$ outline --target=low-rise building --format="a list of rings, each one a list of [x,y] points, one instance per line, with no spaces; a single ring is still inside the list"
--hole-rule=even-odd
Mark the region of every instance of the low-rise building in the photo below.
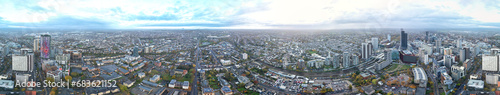
[[[486,83],[489,84],[495,84],[495,86],[498,82],[498,80],[499,74],[487,74],[485,75],[486,79]]]
[[[223,95],[232,95],[233,93],[231,89],[229,88],[231,87],[225,86],[224,86],[220,89]]]
[[[160,79],[160,75],[155,75],[149,79],[151,82],[158,82]]]
[[[240,83],[244,83],[245,84],[250,82],[250,81],[247,77],[243,76],[238,76],[237,78]]]
[[[231,60],[228,60],[220,59],[220,63],[223,65],[228,65],[232,64]]]
[[[144,78],[145,77],[145,73],[141,72],[142,73],[138,73],[138,77],[140,78]]]
[[[130,87],[136,82],[134,81],[126,80],[128,81],[124,81],[123,84],[125,86]]]
[[[202,95],[215,95],[212,88],[203,88],[202,93]]]
[[[3,88],[8,90],[13,89],[15,84],[14,85],[14,81],[8,80],[0,80],[0,88]]]
[[[147,93],[148,95],[152,90],[153,89],[145,86],[139,85],[139,87],[142,91]]]
[[[184,81],[182,87],[184,89],[189,89],[189,81]]]
[[[177,81],[174,79],[172,79],[168,85],[169,88],[175,88],[175,85]]]
[[[420,85],[418,86],[420,87],[426,87],[428,79],[427,80],[427,76],[424,70],[420,67],[417,67],[413,69],[414,78],[414,82]]]
[[[446,73],[441,73],[441,80],[442,84],[448,85],[448,86],[452,84],[453,82],[452,78],[449,74],[445,72]]]
[[[484,88],[484,81],[480,80],[476,80],[470,79],[472,80],[469,80],[467,84],[467,88],[470,90],[483,90]]]

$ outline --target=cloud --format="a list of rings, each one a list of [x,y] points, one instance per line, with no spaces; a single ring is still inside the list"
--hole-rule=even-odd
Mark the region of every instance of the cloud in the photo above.
[[[0,25],[5,26],[10,26],[34,28],[42,28],[46,27],[55,28],[133,28],[156,27],[171,27],[180,28],[184,27],[197,28],[300,28],[323,29],[348,28],[460,28],[464,27],[471,28],[500,27],[500,18],[500,1],[494,0],[486,0],[472,1],[468,0],[446,1],[425,0],[421,1],[409,0],[379,0],[375,1],[357,0],[315,0],[311,1],[297,0],[234,0],[230,1],[224,0],[174,0],[158,1],[154,0],[148,1],[122,0],[90,0],[83,2],[79,0],[44,0],[40,1],[22,0],[17,0],[13,1],[0,1]]]

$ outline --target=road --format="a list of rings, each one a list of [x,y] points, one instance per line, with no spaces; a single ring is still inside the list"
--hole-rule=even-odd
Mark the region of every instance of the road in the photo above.
[[[432,74],[430,69],[426,69],[426,72],[429,80],[430,78],[431,80],[434,84],[433,83],[434,87],[434,95],[439,95],[439,90],[438,87],[439,89],[438,82],[440,81],[436,81],[436,77],[435,79],[433,72]]]
[[[191,95],[198,95],[198,91],[200,91],[196,88],[198,88],[197,85],[198,81],[200,81],[199,77],[200,75],[198,74],[201,74],[196,71],[199,69],[201,69],[201,67],[199,63],[200,63],[199,60],[200,62],[200,58],[201,54],[200,56],[201,51],[199,47],[199,42],[200,44],[199,40],[198,43],[194,52],[195,55],[194,56],[195,62],[194,62],[196,66],[195,67],[195,74],[194,74],[195,76],[191,84],[192,84],[191,93]]]

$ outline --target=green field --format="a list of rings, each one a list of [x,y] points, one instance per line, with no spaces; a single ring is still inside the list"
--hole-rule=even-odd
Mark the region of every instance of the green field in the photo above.
[[[389,72],[397,71],[402,70],[410,69],[411,67],[412,66],[401,64],[391,64],[390,67],[387,68],[386,71]]]

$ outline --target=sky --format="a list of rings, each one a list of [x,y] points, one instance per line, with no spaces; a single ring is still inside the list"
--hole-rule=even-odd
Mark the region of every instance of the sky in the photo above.
[[[0,0],[0,28],[35,28],[78,29],[191,29],[349,29],[360,28],[369,29],[392,28],[500,28],[500,0]]]

